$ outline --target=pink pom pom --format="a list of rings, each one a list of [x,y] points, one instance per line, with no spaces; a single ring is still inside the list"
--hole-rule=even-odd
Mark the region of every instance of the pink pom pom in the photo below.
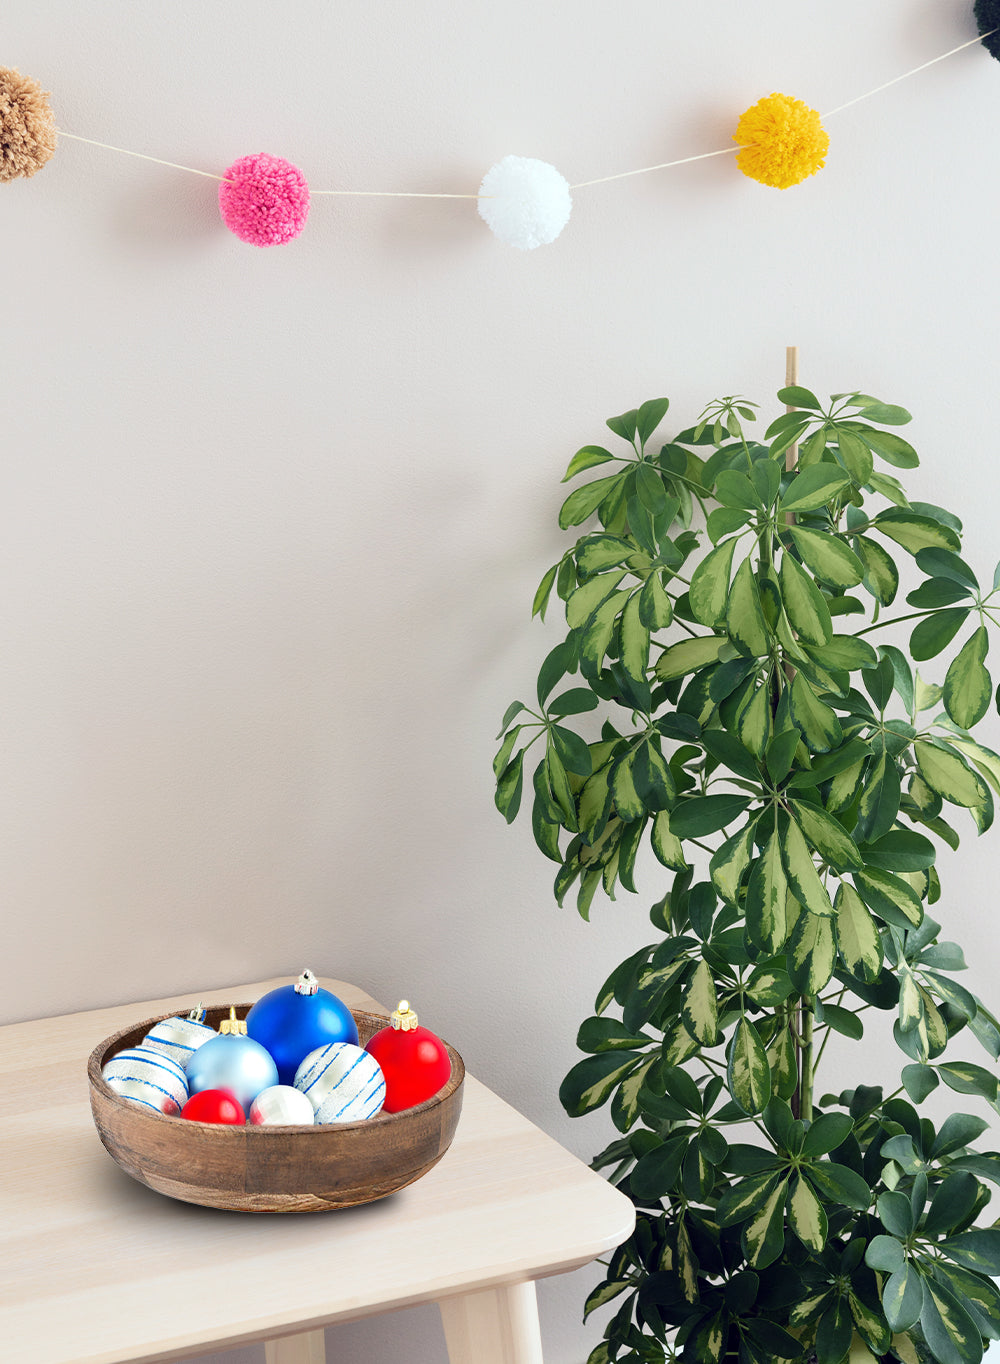
[[[229,167],[219,189],[219,203],[221,215],[227,227],[243,241],[259,246],[282,244],[299,235],[307,220],[310,198],[308,184],[298,168],[286,160],[261,153],[240,158]]]

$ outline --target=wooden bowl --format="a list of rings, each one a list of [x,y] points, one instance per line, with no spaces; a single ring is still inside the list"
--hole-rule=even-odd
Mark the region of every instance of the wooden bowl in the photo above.
[[[465,1070],[461,1056],[446,1043],[452,1067],[450,1080],[441,1091],[415,1108],[352,1123],[305,1126],[227,1126],[165,1116],[127,1100],[112,1090],[102,1077],[102,1066],[120,1050],[138,1045],[151,1027],[165,1015],[135,1024],[102,1041],[89,1057],[88,1074],[92,1112],[102,1143],[125,1172],[152,1189],[182,1201],[229,1210],[257,1212],[315,1212],[353,1206],[383,1198],[420,1178],[438,1162],[452,1141],[461,1111]],[[361,1046],[389,1022],[388,1017],[354,1010]],[[229,1005],[208,1008],[204,1021],[215,1028],[229,1014]],[[251,1004],[235,1005],[238,1018],[245,1018]]]

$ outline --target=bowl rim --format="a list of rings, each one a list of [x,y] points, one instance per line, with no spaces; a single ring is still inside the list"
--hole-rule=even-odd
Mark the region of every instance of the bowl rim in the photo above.
[[[122,1050],[121,1039],[139,1030],[148,1030],[163,1019],[187,1016],[184,1012],[172,1011],[127,1026],[101,1040],[88,1057],[87,1070],[90,1088],[122,1112],[141,1120],[172,1123],[181,1122],[202,1129],[208,1129],[224,1140],[227,1136],[255,1140],[266,1140],[277,1135],[298,1132],[335,1134],[386,1126],[417,1117],[448,1101],[463,1084],[465,1076],[463,1057],[444,1039],[440,1039],[447,1050],[451,1063],[451,1076],[442,1088],[421,1103],[394,1113],[381,1111],[372,1117],[343,1123],[308,1124],[221,1124],[181,1118],[180,1114],[169,1115],[135,1105],[111,1088],[102,1076],[102,1065],[111,1059],[109,1052]],[[206,1016],[218,1010],[224,1018],[234,1007],[238,1019],[243,1019],[253,1005],[253,1001],[234,1004],[212,1004],[205,1009]],[[386,1027],[390,1024],[389,1015],[353,1008],[349,1011],[357,1023],[360,1017]]]

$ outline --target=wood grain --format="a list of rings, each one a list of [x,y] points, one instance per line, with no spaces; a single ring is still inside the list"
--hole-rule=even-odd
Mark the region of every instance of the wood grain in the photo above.
[[[197,1122],[156,1113],[119,1096],[102,1078],[103,1065],[119,1051],[137,1045],[162,1015],[129,1025],[98,1044],[88,1059],[91,1111],[104,1147],[129,1175],[164,1195],[200,1205],[242,1212],[319,1212],[360,1205],[385,1197],[420,1179],[442,1158],[454,1136],[461,1110],[465,1071],[461,1056],[446,1043],[452,1067],[450,1080],[438,1094],[412,1109],[351,1123],[285,1126],[235,1126]],[[353,1009],[361,1046],[389,1022],[387,1016]],[[214,1028],[230,1013],[227,1005],[208,1008],[204,1021]],[[237,1017],[244,1019],[252,1003],[236,1004]]]

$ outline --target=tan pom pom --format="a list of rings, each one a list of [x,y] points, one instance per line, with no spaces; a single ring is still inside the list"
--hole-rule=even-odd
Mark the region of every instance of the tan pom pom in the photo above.
[[[0,67],[0,182],[32,176],[48,162],[56,148],[56,129],[54,116],[48,101],[48,95],[34,79],[20,75],[16,69]]]

